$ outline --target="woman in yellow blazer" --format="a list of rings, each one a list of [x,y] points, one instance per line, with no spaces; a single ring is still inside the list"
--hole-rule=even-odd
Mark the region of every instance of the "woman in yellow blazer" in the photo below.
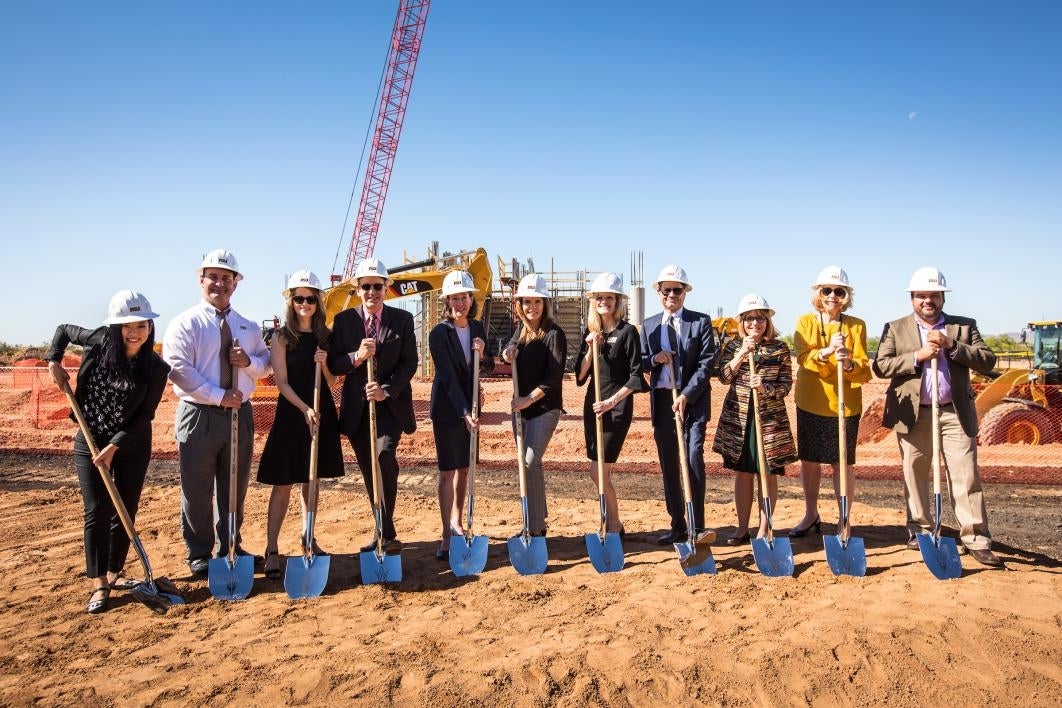
[[[841,494],[837,465],[839,460],[837,364],[843,367],[847,465],[854,465],[859,422],[862,410],[862,385],[872,377],[867,351],[865,322],[845,313],[853,306],[853,291],[846,272],[838,266],[828,266],[821,271],[812,287],[812,312],[802,315],[796,323],[794,341],[797,358],[797,372],[794,399],[796,406],[798,449],[801,465],[801,481],[805,497],[805,516],[789,533],[790,537],[802,538],[812,529],[821,534],[821,521],[817,506],[822,464],[832,465],[834,489],[839,503]],[[850,503],[854,496],[854,475],[848,474],[846,493]]]

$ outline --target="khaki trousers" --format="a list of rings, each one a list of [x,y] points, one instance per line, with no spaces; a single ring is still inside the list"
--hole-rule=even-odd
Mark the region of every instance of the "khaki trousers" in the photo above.
[[[991,541],[982,489],[977,468],[977,454],[976,439],[965,434],[954,408],[950,403],[939,408],[940,419],[941,447],[944,457],[948,489],[963,545],[972,550],[990,549]],[[932,530],[933,499],[932,494],[932,422],[931,409],[927,407],[922,409],[913,430],[906,434],[896,433],[902,458],[907,509],[907,528],[910,534]]]

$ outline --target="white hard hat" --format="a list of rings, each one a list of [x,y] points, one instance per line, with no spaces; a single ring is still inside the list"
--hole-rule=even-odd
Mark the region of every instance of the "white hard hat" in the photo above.
[[[386,284],[390,284],[394,281],[389,277],[387,269],[381,260],[374,258],[367,258],[359,262],[354,273],[354,279],[359,280],[364,277],[378,277],[384,279]]]
[[[625,294],[622,289],[622,282],[619,276],[613,273],[607,272],[601,272],[594,280],[588,290],[588,296],[592,297],[596,294],[607,293],[612,293],[622,296]]]
[[[534,273],[530,273],[522,278],[518,285],[516,293],[516,298],[527,297],[551,298],[551,296],[547,288],[545,279],[540,275]]]
[[[218,268],[230,270],[234,273],[237,281],[242,280],[243,276],[239,270],[237,261],[235,255],[229,251],[224,249],[216,249],[206,254],[203,259],[201,264],[198,269],[199,273],[208,268]]]
[[[684,269],[680,266],[673,264],[668,264],[660,272],[656,280],[653,284],[654,288],[659,288],[660,284],[664,282],[678,282],[684,285],[687,292],[692,291],[693,288]]]
[[[104,325],[123,324],[156,318],[160,315],[153,312],[146,296],[134,290],[121,290],[113,295],[108,306],[108,316],[104,321]]]
[[[853,291],[855,289],[850,285],[848,276],[845,270],[839,266],[834,265],[830,265],[821,270],[811,288],[815,289],[821,286],[841,286]]]
[[[937,268],[930,266],[925,266],[917,270],[911,277],[907,290],[909,292],[951,292],[947,286],[944,274]]]
[[[475,293],[479,291],[474,285],[471,277],[467,272],[460,270],[455,270],[447,274],[443,282],[442,289],[442,297],[463,293]]]
[[[773,318],[776,312],[771,308],[765,298],[754,293],[750,293],[741,298],[738,305],[737,314],[740,316],[748,312],[758,310],[762,310],[767,312],[769,317]]]
[[[317,275],[307,269],[296,271],[290,275],[287,283],[287,287],[282,291],[282,295],[286,298],[297,288],[305,288],[318,290],[322,290],[321,284]]]

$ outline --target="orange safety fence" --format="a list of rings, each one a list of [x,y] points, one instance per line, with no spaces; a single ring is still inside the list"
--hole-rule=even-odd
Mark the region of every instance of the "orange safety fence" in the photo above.
[[[990,482],[1062,484],[1062,392],[1058,386],[1030,386],[1022,379],[1007,384],[976,384],[978,391],[992,387],[978,399],[982,412],[979,458],[982,478]],[[0,367],[0,451],[70,454],[75,427],[65,399],[43,367]],[[880,424],[887,381],[875,380],[864,386],[864,411],[860,426],[855,475],[862,479],[902,479],[899,454],[894,435]],[[512,391],[509,379],[482,379],[484,401],[481,414],[480,467],[516,470],[515,451],[509,408]],[[576,386],[572,375],[565,376],[563,417],[544,457],[547,469],[581,471],[587,466],[582,419],[583,400],[587,388]],[[635,401],[634,420],[616,467],[617,471],[659,473],[659,469],[649,410],[649,395],[638,394]],[[403,437],[397,453],[402,466],[434,467],[436,463],[431,423],[428,414],[431,379],[414,379],[413,388],[418,431]],[[175,458],[174,417],[177,399],[168,387],[154,419],[154,456],[160,459]],[[255,426],[255,458],[259,457],[275,413],[277,388],[260,383],[251,400]],[[712,418],[706,434],[705,456],[708,475],[730,474],[710,447],[726,387],[715,381],[712,386]],[[357,467],[349,444],[343,446],[350,473]],[[790,465],[787,475],[798,476],[798,465]],[[790,419],[795,426],[795,411],[789,398]],[[72,382],[77,369],[70,369]]]

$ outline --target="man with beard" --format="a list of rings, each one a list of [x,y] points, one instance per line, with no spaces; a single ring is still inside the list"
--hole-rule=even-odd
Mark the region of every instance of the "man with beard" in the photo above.
[[[232,410],[239,409],[236,533],[237,555],[250,555],[239,546],[244,504],[249,479],[254,429],[249,399],[257,380],[270,372],[270,357],[256,323],[238,314],[229,303],[242,277],[234,254],[221,248],[206,254],[198,270],[202,301],[172,319],[163,338],[163,359],[171,366],[170,379],[178,399],[175,428],[182,493],[182,534],[186,545],[188,566],[195,576],[206,578],[209,560],[217,541],[217,558],[227,555],[230,541],[228,531],[231,425]],[[256,565],[262,563],[261,556],[255,556]]]
[[[890,379],[882,423],[896,432],[902,456],[907,508],[908,548],[918,549],[916,534],[932,529],[929,513],[933,444],[932,402],[933,388],[931,360],[936,358],[941,445],[945,460],[953,511],[959,526],[961,544],[977,562],[991,568],[1003,568],[1003,564],[991,550],[991,539],[977,464],[978,422],[970,380],[970,369],[986,374],[992,370],[996,357],[983,340],[973,319],[945,314],[942,309],[948,289],[943,273],[933,267],[922,267],[912,275],[908,288],[914,313],[885,325],[872,369],[877,376]]]

